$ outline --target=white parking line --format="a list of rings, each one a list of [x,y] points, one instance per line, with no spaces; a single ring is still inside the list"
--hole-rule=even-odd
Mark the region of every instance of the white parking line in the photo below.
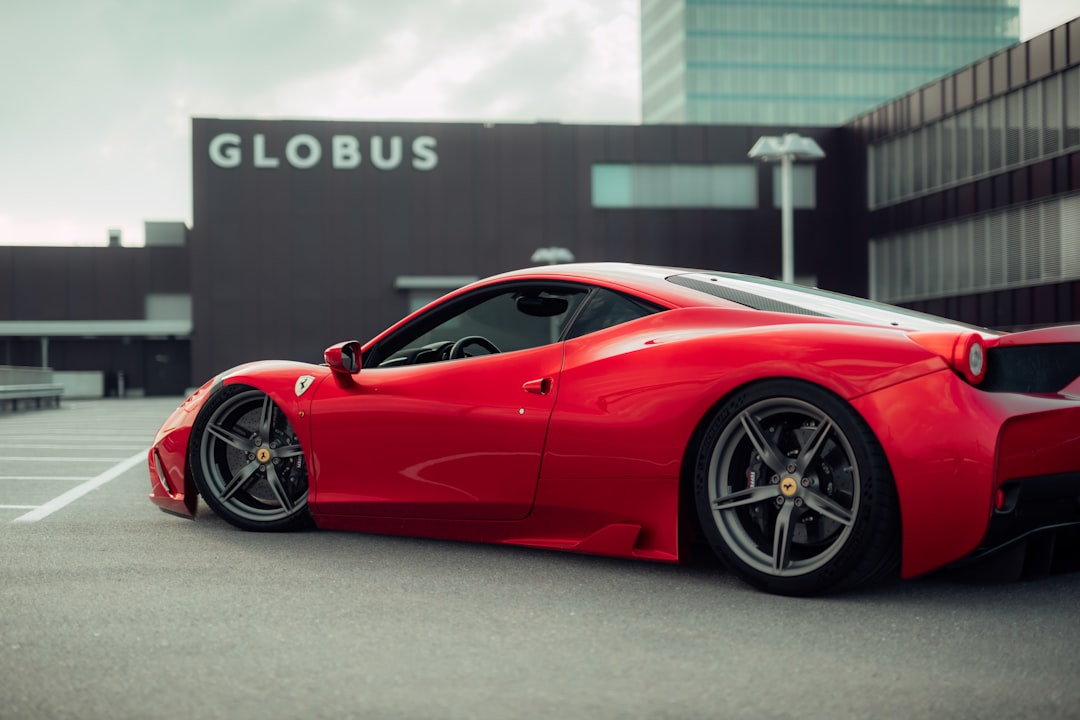
[[[4,458],[7,461],[25,461],[48,462],[118,462],[122,458],[108,457],[37,457],[15,456],[8,456]]]
[[[0,441],[0,449],[52,449],[75,450],[133,450],[144,446],[140,444],[135,443],[120,445],[110,445],[106,446],[98,444],[79,445],[63,444],[4,443]]]
[[[148,451],[144,450],[126,459],[99,475],[75,487],[61,495],[29,512],[14,519],[13,522],[36,522],[59,510],[90,492],[104,485],[138,464],[146,461]]]
[[[7,480],[14,480],[23,481],[30,480],[75,481],[82,481],[92,479],[91,477],[85,476],[6,476],[0,475],[0,481]]]

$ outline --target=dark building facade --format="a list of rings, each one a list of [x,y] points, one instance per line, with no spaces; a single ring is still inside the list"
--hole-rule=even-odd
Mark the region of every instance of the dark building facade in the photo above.
[[[180,233],[149,233],[146,248],[0,248],[0,363],[126,374],[127,386],[151,394],[173,394],[235,364],[264,357],[320,361],[323,348],[342,339],[367,339],[403,314],[474,278],[532,264],[538,250],[586,261],[615,260],[718,269],[776,277],[781,263],[778,167],[749,160],[746,153],[760,136],[788,132],[786,127],[679,125],[634,126],[367,122],[198,118],[193,120],[193,227]],[[797,280],[993,327],[1021,327],[1080,319],[1080,23],[1076,21],[941,79],[837,128],[798,128],[821,145],[825,159],[795,166],[795,272]]]
[[[190,350],[190,252],[181,235],[174,245],[140,247],[0,247],[0,365],[47,366],[69,373],[100,373],[103,381],[102,394],[118,395],[127,387],[153,395],[180,395],[191,383]]]
[[[866,180],[859,206],[867,208],[865,237],[868,247],[868,278],[870,297],[985,326],[1013,329],[1080,319],[1080,19],[989,57],[894,100],[848,124]]]
[[[579,261],[614,260],[716,268],[767,275],[775,274],[780,263],[780,218],[773,202],[773,167],[752,163],[746,152],[766,129],[745,127],[431,124],[199,119],[194,120],[194,222],[191,245],[194,322],[193,361],[196,374],[208,374],[252,357],[321,357],[322,348],[340,339],[369,337],[414,307],[416,290],[448,290],[466,280],[528,265],[535,250],[551,247],[565,248]],[[797,211],[798,270],[826,285],[855,293],[865,293],[865,252],[848,225],[847,157],[841,129],[812,130],[828,158],[808,171],[807,183],[816,182],[815,210]]]

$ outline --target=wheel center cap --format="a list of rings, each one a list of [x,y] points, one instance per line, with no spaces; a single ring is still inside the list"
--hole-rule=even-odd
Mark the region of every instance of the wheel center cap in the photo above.
[[[264,464],[270,460],[271,454],[269,450],[264,447],[260,447],[256,452],[256,458],[259,462]]]
[[[795,495],[798,489],[798,482],[792,477],[784,477],[781,482],[780,489],[784,496],[789,497]]]

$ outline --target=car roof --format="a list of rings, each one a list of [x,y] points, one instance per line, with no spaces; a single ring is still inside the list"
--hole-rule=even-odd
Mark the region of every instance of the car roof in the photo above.
[[[672,307],[719,307],[742,308],[740,304],[684,288],[667,281],[670,276],[703,271],[684,268],[616,262],[597,262],[593,263],[570,263],[531,267],[500,274],[484,280],[482,284],[518,279],[564,280],[593,283],[616,289],[622,288],[633,294],[650,296],[654,299]]]
[[[846,296],[813,288],[795,286],[770,279],[728,272],[615,262],[577,263],[542,266],[513,271],[482,281],[478,285],[515,279],[564,280],[594,283],[649,298],[671,308],[722,307],[755,313],[761,311],[815,316],[844,322],[911,330],[959,330],[991,332],[951,320],[852,296]]]

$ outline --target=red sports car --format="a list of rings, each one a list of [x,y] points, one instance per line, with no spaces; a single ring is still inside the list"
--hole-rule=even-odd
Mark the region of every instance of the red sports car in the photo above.
[[[686,558],[689,545],[703,539],[738,575],[767,592],[801,595],[844,589],[898,570],[905,578],[1007,547],[1028,549],[1029,560],[1050,561],[1056,538],[1075,539],[1080,517],[1080,325],[1005,335],[855,298],[728,273],[620,264],[575,264],[525,269],[475,282],[415,312],[363,345],[353,340],[326,349],[324,366],[281,361],[255,362],[226,371],[200,388],[164,423],[148,455],[153,501],[165,511],[194,517],[198,494],[224,520],[248,530],[285,530],[302,526],[510,544],[673,562]]]

